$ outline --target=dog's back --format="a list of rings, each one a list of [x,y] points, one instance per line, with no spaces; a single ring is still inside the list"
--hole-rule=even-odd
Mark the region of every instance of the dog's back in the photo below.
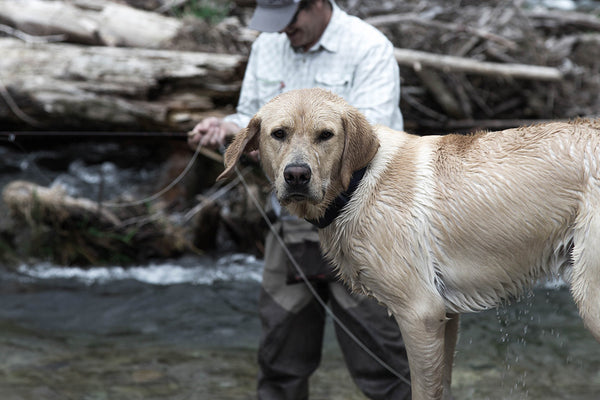
[[[450,311],[456,312],[475,311],[495,306],[500,300],[519,295],[523,287],[531,285],[539,276],[558,273],[572,261],[574,236],[578,230],[589,229],[589,223],[600,210],[596,205],[600,200],[600,131],[592,121],[579,121],[570,123],[555,123],[498,132],[430,137],[416,137],[400,140],[392,135],[406,135],[381,128],[379,136],[383,147],[370,166],[374,174],[366,178],[366,185],[349,208],[359,222],[356,226],[332,229],[341,233],[325,243],[335,258],[340,241],[386,243],[384,237],[398,238],[393,249],[412,265],[422,264],[420,268],[429,268],[430,280],[444,296]],[[346,278],[363,287],[370,274],[398,272],[404,276],[395,277],[392,281],[405,279],[405,268],[384,271],[363,271],[360,284],[355,280],[356,271],[342,271]],[[361,265],[375,263],[367,255],[353,254],[353,258]],[[369,282],[365,285],[375,292],[380,291]],[[352,237],[342,238],[343,232],[352,232]],[[339,264],[348,264],[348,260],[338,259]],[[421,247],[427,254],[415,250]]]

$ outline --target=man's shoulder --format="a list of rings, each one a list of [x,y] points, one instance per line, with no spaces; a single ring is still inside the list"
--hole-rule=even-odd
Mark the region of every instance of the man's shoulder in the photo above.
[[[358,43],[364,43],[370,46],[379,44],[384,45],[391,45],[391,43],[387,37],[377,28],[357,17],[343,12],[341,14],[338,28],[342,36],[347,38],[354,37],[361,39]],[[350,43],[349,39],[347,42]]]

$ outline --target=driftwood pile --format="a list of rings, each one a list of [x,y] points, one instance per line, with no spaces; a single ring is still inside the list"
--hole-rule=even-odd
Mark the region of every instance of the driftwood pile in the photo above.
[[[434,1],[417,1],[413,2],[387,2],[378,7],[360,9],[366,20],[381,29],[393,42],[397,48],[403,81],[402,109],[411,126],[418,130],[448,130],[482,128],[499,128],[520,125],[532,120],[573,118],[579,116],[595,116],[600,114],[600,98],[597,94],[600,87],[600,27],[599,9],[594,13],[558,11],[525,8],[523,1],[462,2],[458,8],[454,2]],[[411,57],[412,50],[429,53],[422,57]]]
[[[0,122],[5,128],[21,130],[56,130],[60,129],[81,130],[185,131],[208,112],[222,109],[231,113],[239,91],[246,56],[209,52],[172,50],[174,41],[185,42],[187,28],[183,20],[137,9],[111,1],[86,1],[0,0],[0,33],[5,32],[0,38]]]
[[[196,52],[187,52],[134,48],[85,46],[60,43],[28,44],[14,38],[0,38],[0,86],[5,102],[0,109],[0,120],[10,127],[39,130],[115,130],[154,131],[167,130],[184,131],[206,113],[231,102],[239,90],[239,69],[243,59],[239,56]]]

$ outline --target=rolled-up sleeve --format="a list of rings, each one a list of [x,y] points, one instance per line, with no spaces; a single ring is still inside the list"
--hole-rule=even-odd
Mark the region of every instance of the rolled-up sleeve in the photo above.
[[[260,58],[260,48],[257,40],[253,45],[249,58],[240,92],[240,96],[236,110],[236,113],[229,115],[224,118],[224,121],[236,123],[241,129],[247,126],[250,120],[258,111],[262,105],[259,104],[257,92],[258,92],[257,83],[257,63]]]
[[[353,88],[349,102],[361,111],[371,123],[385,125],[399,130],[403,129],[402,115],[399,110],[400,94],[400,77],[398,65],[395,59],[392,44],[388,42],[381,42],[376,45],[369,47],[362,56],[362,60],[358,63],[353,81]]]

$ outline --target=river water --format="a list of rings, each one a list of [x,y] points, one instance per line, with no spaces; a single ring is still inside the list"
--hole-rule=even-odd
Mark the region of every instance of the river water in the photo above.
[[[163,263],[124,269],[118,266],[87,269],[68,268],[46,264],[22,265],[14,272],[0,272],[0,399],[253,399],[257,369],[255,355],[260,329],[256,308],[262,261],[245,254],[232,254],[220,258],[190,257]],[[541,286],[516,305],[463,316],[454,377],[456,399],[597,399],[600,392],[600,347],[583,327],[567,289]],[[345,369],[330,326],[328,325],[323,364],[312,381],[311,391],[313,399],[361,399]]]
[[[230,253],[223,255],[189,255],[173,260],[162,260],[127,268],[120,265],[84,268],[39,262],[0,267],[0,400],[106,399],[254,399],[257,372],[256,351],[260,333],[257,303],[263,261],[251,255]],[[559,283],[539,286],[517,304],[481,313],[463,316],[453,383],[456,399],[598,399],[600,395],[600,346],[583,327],[567,288]],[[92,197],[101,177],[106,197],[124,190],[141,190],[160,173],[161,167],[151,150],[109,143],[98,143],[39,148],[0,146],[1,186],[14,179],[28,179],[44,185],[64,185],[71,195]],[[311,399],[363,399],[346,371],[330,322],[327,329],[322,365],[311,381]]]

